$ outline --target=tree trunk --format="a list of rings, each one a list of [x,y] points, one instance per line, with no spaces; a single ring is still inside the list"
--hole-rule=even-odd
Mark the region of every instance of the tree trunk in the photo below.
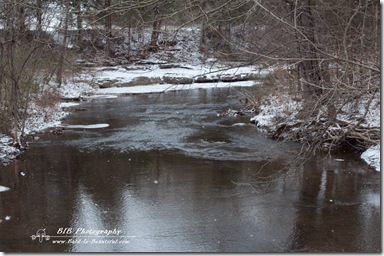
[[[81,43],[82,39],[82,21],[81,4],[81,0],[76,0],[75,5],[76,12],[77,18],[76,17],[77,29],[77,42],[78,44]]]
[[[42,22],[43,18],[42,20],[43,11],[42,0],[37,0],[36,3],[36,11],[37,27],[37,31],[38,33],[36,34],[40,35],[42,31]]]
[[[297,5],[293,5],[295,14],[294,21],[297,26],[296,37],[297,45],[297,49],[299,56],[302,60],[298,64],[298,69],[300,85],[302,89],[303,97],[305,99],[304,110],[313,109],[313,103],[322,95],[322,81],[321,70],[318,59],[316,47],[314,18],[312,12],[312,7],[311,0],[303,0],[301,1],[296,1]]]
[[[336,122],[337,114],[337,110],[335,104],[339,95],[338,91],[332,88],[331,87],[331,80],[329,68],[329,62],[325,60],[322,64],[322,69],[321,69],[323,81],[323,86],[329,90],[327,90],[330,94],[329,98],[328,96],[327,99],[327,103],[326,101],[327,107],[327,116],[328,120],[331,124]]]
[[[16,2],[17,4],[17,14],[16,25],[17,33],[20,35],[24,35],[24,33],[26,30],[26,26],[25,22],[26,18],[25,11],[25,4],[26,6],[25,0],[20,0]]]
[[[131,24],[129,24],[128,27],[128,56],[126,57],[130,58],[131,54]]]
[[[207,33],[207,22],[206,17],[202,17],[201,26],[201,31],[199,48],[200,52],[201,53],[205,55],[206,51]],[[207,5],[207,1],[200,1],[199,6],[202,11],[206,11]]]
[[[19,9],[20,2],[16,2],[16,7],[12,1],[6,1],[6,11],[8,15],[7,18],[6,27],[4,28],[5,40],[6,61],[9,65],[9,74],[8,72],[10,91],[10,108],[13,121],[12,125],[13,137],[15,143],[19,142],[18,136],[19,111],[19,82],[17,72],[16,60],[16,56],[19,34],[17,33],[21,32],[22,28],[20,19],[23,19],[20,15],[20,7]]]
[[[154,10],[155,16],[154,14],[154,19],[153,26],[150,43],[149,46],[149,51],[153,52],[157,52],[158,50],[158,41],[160,33],[161,25],[162,23],[160,19],[159,20],[160,13],[159,6],[156,6]]]
[[[4,60],[4,51],[5,39],[3,35],[1,35],[0,38],[0,104],[1,104],[3,100],[2,93],[4,88],[3,88],[4,70],[5,63]]]
[[[65,5],[65,19],[63,31],[63,37],[62,48],[59,59],[58,64],[56,76],[56,83],[57,81],[59,87],[61,86],[62,82],[63,73],[65,57],[68,41],[68,35],[69,15],[69,0],[66,0]]]
[[[106,55],[110,57],[112,56],[112,49],[111,45],[112,33],[112,16],[109,14],[108,14],[110,6],[111,6],[111,0],[105,0],[105,7],[104,5],[105,11],[104,25],[106,36],[106,45],[105,52],[106,50]]]
[[[205,52],[206,38],[206,27],[205,20],[203,19],[201,27],[201,31],[200,42],[199,48],[200,52],[204,54],[206,51]]]

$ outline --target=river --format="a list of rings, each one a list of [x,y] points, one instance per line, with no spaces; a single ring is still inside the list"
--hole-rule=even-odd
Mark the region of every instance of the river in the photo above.
[[[110,127],[95,129],[65,129],[62,135],[47,133],[30,143],[30,149],[12,164],[0,169],[0,184],[12,189],[0,194],[0,251],[9,252],[381,252],[380,174],[369,168],[356,154],[341,152],[333,156],[318,154],[289,172],[283,169],[295,158],[301,147],[294,143],[282,143],[271,140],[249,123],[250,116],[232,117],[218,115],[227,108],[237,106],[236,89],[217,89],[197,90],[125,96],[114,99],[103,99],[81,103],[85,111],[75,111],[62,122],[75,125],[105,123]]]

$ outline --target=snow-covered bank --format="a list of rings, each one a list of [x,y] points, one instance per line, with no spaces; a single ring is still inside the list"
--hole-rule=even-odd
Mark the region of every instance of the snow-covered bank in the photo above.
[[[27,110],[28,116],[25,122],[24,132],[24,136],[33,135],[52,127],[56,127],[61,125],[61,121],[70,113],[65,109],[79,105],[79,103],[69,102],[59,102],[51,106],[47,106],[43,107],[35,102],[32,102]],[[22,153],[24,149],[21,149],[14,146],[15,143],[13,138],[4,134],[0,134],[0,164],[6,165],[12,162],[18,155]],[[57,90],[62,98],[78,98],[93,92],[95,90],[86,83],[67,83]]]
[[[268,129],[272,127],[276,118],[284,119],[287,122],[295,120],[297,114],[301,107],[302,106],[298,102],[293,100],[288,95],[283,95],[279,97],[275,96],[269,96],[266,100],[261,102],[260,108],[261,112],[257,115],[251,118],[251,122],[256,124],[257,127],[264,129]]]
[[[156,93],[160,93],[170,91],[197,89],[221,88],[230,87],[239,87],[237,86],[246,87],[255,86],[255,81],[244,81],[242,82],[234,82],[232,83],[228,82],[206,83],[198,83],[186,85],[159,84],[150,85],[144,86],[122,87],[118,87],[99,89],[96,92],[96,94],[133,94]]]
[[[380,171],[380,145],[375,145],[366,150],[360,157],[377,171]]]
[[[200,83],[233,82],[250,81],[266,76],[271,71],[268,69],[262,69],[255,66],[235,67],[230,67],[226,65],[219,64],[211,65],[199,64],[201,65],[174,64],[164,65],[154,64],[152,65],[137,65],[110,67],[103,67],[93,68],[89,70],[93,76],[92,79],[87,78],[93,86],[100,88],[125,87],[140,86],[160,84],[171,84],[180,85]]]
[[[82,99],[91,100],[109,98],[115,98],[120,94],[160,93],[170,91],[208,88],[229,87],[239,86],[246,87],[253,86],[256,82],[252,80],[244,81],[240,80],[246,76],[256,73],[261,76],[267,74],[268,70],[260,70],[253,66],[235,68],[217,64],[208,66],[207,64],[195,65],[180,64],[162,67],[158,64],[145,64],[144,66],[136,65],[126,66],[89,68],[77,76],[63,84],[57,91],[60,97],[66,99]],[[28,117],[25,124],[24,135],[32,135],[53,127],[60,127],[62,119],[69,114],[65,109],[82,104],[77,102],[61,102],[48,107],[41,107],[33,101],[28,108]],[[0,134],[0,162],[6,164],[11,162],[21,153],[21,149],[15,148],[13,138]],[[192,80],[198,78],[210,80],[219,80],[216,82],[199,82],[188,84],[150,83],[146,85],[140,85],[142,78],[148,79],[161,78],[161,80],[168,79],[188,78]],[[114,81],[114,87],[100,89],[99,85],[109,81]],[[127,83],[138,81],[136,86],[122,87],[127,84]],[[229,80],[229,82],[218,81],[223,78]],[[239,81],[230,82],[232,77]],[[99,126],[92,127],[89,128],[99,128]]]
[[[254,66],[238,67],[233,68],[223,65],[218,64],[212,65],[198,65],[178,64],[171,68],[161,68],[161,64],[155,64],[143,66],[132,66],[129,68],[122,66],[110,68],[101,67],[94,69],[93,84],[99,85],[107,81],[112,82],[112,87],[96,89],[95,94],[104,95],[121,94],[159,93],[168,91],[215,88],[221,87],[250,86],[257,84],[254,80],[245,81],[227,82],[220,81],[221,78],[240,78],[252,74],[256,74],[259,78],[264,77],[272,71],[272,68],[262,69]],[[295,117],[301,108],[300,102],[293,100],[290,96],[280,93],[279,96],[269,95],[260,106],[261,112],[250,120],[258,126],[263,129],[271,128],[276,120],[283,120],[287,124],[293,123],[299,120]],[[355,115],[364,116],[366,121],[365,126],[380,126],[380,109],[374,100],[371,109],[367,114],[362,106]],[[373,149],[368,149],[366,152],[370,152],[368,159],[366,153],[362,155],[362,159],[372,166],[378,171],[380,170],[380,151],[378,146]],[[178,78],[182,78],[177,81],[184,81],[181,79],[188,79],[193,82],[186,84],[170,84],[163,81],[171,80]],[[148,85],[141,85],[131,86],[128,84],[143,78],[147,78]],[[339,119],[351,122],[353,117],[349,115],[338,116]],[[218,81],[213,83],[195,82],[199,78]],[[345,113],[352,113],[347,108],[351,106],[346,105]],[[155,83],[156,79],[160,79],[163,83]],[[377,153],[372,155],[373,150]]]
[[[249,87],[259,84],[256,80],[225,82],[219,80],[223,77],[227,79],[246,76],[252,73],[262,76],[268,73],[270,69],[260,69],[254,66],[250,66],[238,68],[226,67],[222,65],[216,65],[208,66],[204,64],[196,65],[179,64],[172,68],[160,68],[159,64],[153,64],[144,66],[134,65],[130,66],[105,67],[91,68],[87,69],[75,79],[64,84],[58,90],[62,98],[83,99],[91,100],[109,98],[115,98],[122,94],[162,93],[169,91],[226,87]],[[271,129],[278,120],[283,120],[286,125],[297,121],[296,116],[302,104],[281,92],[278,96],[267,96],[262,99],[259,107],[260,113],[250,120],[262,129]],[[64,110],[82,103],[63,102],[58,104],[54,108],[43,110],[34,105],[29,111],[29,117],[26,123],[25,134],[37,133],[51,127],[61,127],[61,120],[69,113]],[[0,162],[11,162],[21,151],[12,146],[13,142],[11,138],[1,135],[0,140]],[[380,146],[378,145],[365,151],[361,157],[371,166],[380,172]],[[366,114],[367,125],[381,123],[376,119],[380,117],[379,109],[372,108],[374,112]],[[170,79],[175,78],[185,78],[194,80],[189,84],[172,84],[164,82],[164,78]],[[159,78],[163,83],[151,82],[146,85],[141,85],[139,80],[144,78],[151,79]],[[213,82],[194,82],[199,77],[219,81]],[[99,85],[109,81],[114,81],[112,86],[105,88],[99,88]],[[131,86],[126,86],[126,84],[137,80],[139,85]],[[87,126],[87,128],[100,128],[100,124],[95,126]],[[344,116],[342,120],[349,120],[350,116]],[[84,128],[84,126],[75,126],[72,128]]]
[[[39,132],[46,130],[47,128],[54,127],[60,125],[62,119],[70,113],[63,111],[62,107],[60,103],[57,104],[53,107],[46,108],[42,108],[33,103],[32,103],[28,111],[28,117],[25,122],[24,132],[24,136],[33,135]],[[15,143],[14,139],[10,137],[0,133],[0,163],[3,163],[4,165],[8,164],[14,160],[17,156],[26,149],[15,147]]]
[[[256,124],[257,127],[264,131],[274,131],[279,126],[279,122],[283,122],[286,126],[300,122],[299,121],[296,116],[301,108],[300,102],[295,101],[290,97],[286,95],[281,95],[278,97],[274,95],[269,95],[263,99],[259,108],[261,112],[251,118],[251,122]],[[361,125],[368,128],[371,127],[380,127],[380,107],[376,100],[374,100],[372,105],[367,113],[365,113],[364,102],[359,106],[357,113],[350,110],[348,105],[345,106],[345,113],[353,113],[354,117],[350,114],[338,115],[338,119],[355,125],[357,118],[365,116]],[[380,171],[380,144],[370,147],[361,154],[361,159],[377,171]],[[297,127],[292,129],[298,129]]]
[[[14,160],[21,152],[20,149],[15,148],[13,145],[13,139],[10,137],[3,134],[0,134],[0,163],[7,164],[8,164]]]

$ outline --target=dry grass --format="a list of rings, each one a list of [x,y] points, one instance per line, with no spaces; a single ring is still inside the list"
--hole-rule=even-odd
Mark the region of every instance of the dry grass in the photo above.
[[[245,109],[254,109],[257,115],[260,111],[260,106],[270,104],[269,99],[267,99],[271,96],[275,96],[279,98],[282,98],[287,95],[291,95],[294,100],[298,101],[302,100],[300,94],[296,85],[294,85],[295,81],[295,76],[288,70],[284,68],[277,68],[263,79],[261,85],[257,87],[255,91],[242,91],[239,96],[243,104]]]
[[[58,91],[56,89],[50,88],[52,89],[48,89],[44,90],[36,100],[35,102],[37,106],[43,109],[51,109],[55,107],[56,103],[60,101],[61,98]]]

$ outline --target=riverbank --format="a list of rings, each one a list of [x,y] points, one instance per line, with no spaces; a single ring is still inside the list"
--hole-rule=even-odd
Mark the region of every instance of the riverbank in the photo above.
[[[259,129],[270,134],[277,134],[279,128],[292,126],[279,134],[280,139],[294,140],[292,134],[298,133],[300,132],[299,127],[302,121],[296,117],[301,109],[301,104],[287,95],[270,95],[265,97],[259,108],[260,112],[251,119],[251,122],[255,124]],[[379,99],[376,99],[371,102],[371,106],[367,112],[365,106],[367,102],[361,102],[357,112],[352,112],[351,110],[347,109],[344,114],[338,114],[337,119],[349,124],[352,125],[361,122],[360,126],[367,129],[381,127],[380,112],[380,103]],[[370,146],[361,155],[361,159],[377,171],[380,171],[380,144]],[[327,129],[339,132],[345,136],[345,135],[350,127],[343,127],[336,125]],[[330,144],[325,146],[331,147],[333,145]]]
[[[256,77],[261,77],[266,75],[269,71],[266,69],[262,70],[254,66],[236,67],[209,62],[191,65],[187,64],[168,64],[162,61],[152,59],[149,61],[140,61],[140,64],[134,65],[126,65],[111,67],[99,67],[87,68],[76,76],[68,80],[59,88],[55,92],[63,101],[52,104],[44,104],[40,105],[35,103],[30,104],[24,130],[24,137],[29,137],[29,139],[39,139],[39,133],[43,132],[55,127],[60,127],[61,122],[69,113],[68,108],[81,104],[81,101],[92,100],[126,94],[163,93],[169,91],[237,86],[248,87],[254,85]],[[4,166],[15,160],[17,156],[27,149],[28,144],[20,146],[15,142],[13,138],[4,134],[0,134],[0,161]],[[42,92],[35,98],[40,99],[44,93]],[[57,87],[52,84],[51,88]]]
[[[62,101],[43,106],[38,104],[35,102],[31,103],[28,109],[28,116],[25,123],[24,132],[24,137],[29,137],[27,141],[25,145],[18,145],[10,135],[0,134],[0,163],[7,165],[16,159],[16,157],[28,149],[28,140],[32,139],[37,140],[39,139],[39,133],[46,131],[50,128],[60,126],[62,121],[69,113],[66,108],[80,104],[78,103],[70,103]],[[75,84],[69,83],[58,89],[57,93],[62,97],[74,97],[79,98],[93,91],[93,88],[84,83]],[[43,93],[37,96],[38,99],[42,97]]]
[[[163,93],[169,91],[224,87],[251,87],[258,83],[256,79],[265,77],[271,70],[254,66],[236,67],[215,63],[194,65],[182,64],[157,63],[152,61],[148,64],[142,64],[128,66],[102,67],[88,68],[74,79],[59,88],[58,92],[63,101],[48,109],[42,109],[35,104],[31,106],[26,124],[25,135],[37,139],[39,133],[54,127],[60,127],[61,121],[70,113],[66,110],[82,102],[63,102],[71,100],[94,100],[98,98],[115,97],[119,95],[153,93]],[[295,123],[297,114],[300,109],[300,103],[287,96],[281,95],[277,98],[274,94],[265,97],[259,108],[259,113],[249,120],[261,130],[270,130],[276,128],[276,119],[283,119],[287,122]],[[2,134],[0,138],[0,161],[4,164],[10,163],[24,150],[14,146],[13,139]],[[374,145],[362,153],[361,158],[376,170],[380,172],[380,145]],[[380,108],[375,108],[366,115],[367,125],[380,126]]]

